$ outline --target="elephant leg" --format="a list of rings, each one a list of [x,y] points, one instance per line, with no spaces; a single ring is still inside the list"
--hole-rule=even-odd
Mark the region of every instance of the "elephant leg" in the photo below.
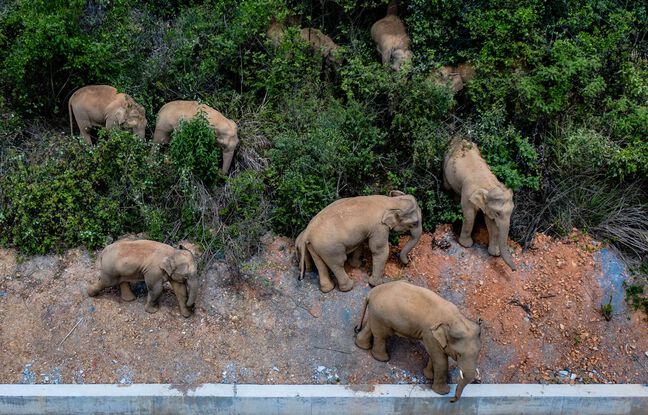
[[[344,292],[349,291],[353,288],[354,284],[353,282],[347,274],[344,268],[344,262],[346,259],[346,255],[342,252],[329,259],[329,265],[332,271],[336,277],[338,284],[339,290]]]
[[[372,274],[369,279],[369,284],[373,286],[379,285],[383,283],[383,275],[386,261],[387,261],[389,253],[389,247],[387,238],[384,238],[379,236],[369,240],[369,247],[372,253],[372,259],[373,263],[372,270]]]
[[[489,236],[489,240],[488,251],[490,255],[496,256],[500,256],[500,250],[498,236],[499,234],[497,226],[494,220],[491,219],[485,215],[485,220],[487,227]]]
[[[450,392],[450,388],[447,383],[448,369],[448,359],[446,355],[434,339],[428,338],[424,335],[423,341],[425,348],[429,355],[429,360],[424,372],[426,377],[433,380],[432,388],[436,393],[444,395]]]
[[[92,144],[92,140],[90,135],[89,132],[92,127],[92,124],[86,121],[81,121],[77,120],[77,124],[79,128],[80,132],[81,135],[86,142],[86,143],[91,145]]]
[[[147,299],[145,306],[145,310],[149,313],[154,313],[158,311],[159,307],[158,300],[163,290],[163,282],[160,278],[160,280],[150,283],[148,281],[146,282],[148,290]]]
[[[369,322],[372,316],[369,316],[367,321],[362,330],[358,333],[356,338],[355,343],[359,348],[367,350],[371,348],[372,346],[373,334],[372,334]]]
[[[129,302],[135,300],[136,298],[130,287],[130,285],[128,281],[124,281],[120,283],[120,287],[121,295],[122,300]]]
[[[307,245],[307,249],[309,250],[311,257],[317,269],[320,285],[320,290],[325,293],[331,291],[334,287],[334,285],[330,278],[328,268],[326,264],[318,254],[312,249],[310,245]]]
[[[179,306],[181,315],[186,318],[190,317],[192,313],[191,312],[186,305],[187,301],[187,290],[186,286],[183,282],[179,282],[171,280],[171,284],[178,301]]]
[[[357,268],[361,267],[362,263],[361,256],[362,258],[362,245],[358,246],[355,250],[348,254],[348,262],[353,268]]]
[[[476,211],[471,205],[466,204],[462,204],[462,208],[464,215],[464,219],[459,240],[458,240],[461,245],[468,248],[473,245],[473,241],[471,235],[473,229]]]
[[[373,335],[373,345],[371,351],[372,355],[376,360],[384,362],[388,361],[390,357],[387,351],[386,342],[387,337],[391,334],[390,330],[385,327],[380,323],[376,323],[374,319],[370,317],[368,320],[367,324],[370,328]]]
[[[120,282],[101,272],[99,279],[96,284],[91,285],[87,287],[87,292],[89,296],[93,297],[97,295],[102,289],[115,286]]]

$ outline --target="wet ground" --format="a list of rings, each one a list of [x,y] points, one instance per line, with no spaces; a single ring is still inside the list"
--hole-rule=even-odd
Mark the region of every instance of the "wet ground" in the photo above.
[[[166,287],[158,314],[144,312],[145,286],[136,287],[137,300],[130,303],[121,302],[117,289],[109,289],[92,299],[85,294],[86,285],[97,277],[93,256],[79,248],[65,254],[18,259],[14,251],[0,249],[0,383],[208,383],[315,384],[426,383],[423,371],[427,356],[419,342],[393,337],[387,346],[392,360],[382,364],[354,345],[354,331],[368,287],[369,259],[362,269],[348,269],[357,286],[351,292],[320,293],[315,272],[300,282],[291,239],[267,237],[264,252],[242,266],[243,276],[234,278],[218,262],[204,273],[195,315],[188,319],[180,316],[173,291]],[[386,267],[386,275],[433,289],[459,306],[470,319],[484,319],[480,365],[482,383],[648,383],[648,325],[643,314],[629,312],[623,297],[624,266],[613,252],[577,232],[560,241],[539,234],[530,251],[515,249],[514,258],[520,268],[514,273],[499,259],[487,255],[485,231],[478,234],[473,249],[459,246],[449,226],[440,226],[434,234],[426,234],[410,255],[410,264],[403,268],[393,256]],[[600,312],[600,307],[612,294],[613,318],[607,322]],[[451,363],[450,382],[455,383],[458,372]]]

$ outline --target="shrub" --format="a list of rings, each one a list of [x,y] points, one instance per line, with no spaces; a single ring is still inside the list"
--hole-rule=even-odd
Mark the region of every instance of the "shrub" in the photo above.
[[[55,137],[63,142],[52,153],[41,158],[36,154],[12,151],[10,174],[0,179],[7,203],[5,243],[11,243],[26,253],[44,253],[82,244],[93,250],[103,245],[109,240],[127,231],[138,232],[144,230],[148,221],[143,206],[154,198],[155,177],[160,173],[155,168],[156,163],[150,158],[150,145],[130,133],[121,131],[101,132],[98,146],[94,148],[77,139],[67,140]]]
[[[316,213],[337,198],[349,195],[355,196],[375,177],[379,155],[374,151],[377,146],[385,144],[386,135],[375,127],[373,119],[362,105],[352,101],[345,105],[334,99],[320,100],[315,97],[293,99],[286,103],[286,118],[278,121],[284,128],[274,140],[273,147],[269,152],[270,164],[268,175],[269,182],[274,191],[272,200],[275,207],[272,215],[274,228],[279,232],[291,235],[301,231]]]
[[[170,154],[172,160],[177,169],[180,176],[186,177],[191,175],[209,185],[221,176],[222,152],[216,141],[216,136],[203,111],[190,120],[181,120],[179,125],[171,135]]]

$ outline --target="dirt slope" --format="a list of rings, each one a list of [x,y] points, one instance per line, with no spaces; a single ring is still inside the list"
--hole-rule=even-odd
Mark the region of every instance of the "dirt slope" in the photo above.
[[[362,269],[349,270],[357,286],[350,292],[320,293],[315,273],[298,282],[292,240],[268,237],[264,252],[243,266],[244,276],[235,280],[218,263],[204,273],[196,313],[190,320],[180,317],[174,295],[167,286],[158,313],[151,315],[144,311],[145,286],[136,287],[137,301],[122,303],[116,290],[107,290],[94,299],[85,296],[85,286],[97,276],[92,257],[84,250],[72,250],[61,256],[32,257],[19,262],[13,249],[0,251],[0,383],[220,383],[426,383],[422,372],[427,356],[420,343],[396,337],[388,343],[392,359],[387,363],[378,362],[353,345],[353,331],[367,287],[369,260]],[[471,318],[484,320],[480,366],[483,383],[581,382],[648,383],[648,326],[643,315],[626,310],[620,283],[624,278],[622,265],[612,252],[576,232],[561,242],[539,234],[532,248],[523,254],[518,248],[513,256],[520,268],[512,273],[501,260],[485,253],[486,233],[477,234],[477,244],[468,250],[458,245],[449,226],[441,226],[432,234],[425,234],[411,255],[410,265],[402,267],[393,256],[385,272],[392,279],[404,279],[434,290],[455,303]],[[601,303],[611,301],[615,312],[611,321],[606,321],[599,311]],[[459,375],[451,364],[451,382]]]

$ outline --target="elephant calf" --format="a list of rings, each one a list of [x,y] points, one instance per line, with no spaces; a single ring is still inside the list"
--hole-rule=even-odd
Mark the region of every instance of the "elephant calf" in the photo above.
[[[117,93],[116,88],[106,85],[90,85],[81,88],[73,93],[68,102],[68,106],[71,135],[73,134],[73,118],[75,119],[81,134],[88,144],[92,144],[89,129],[93,127],[104,127],[109,128],[117,126],[130,130],[144,140],[147,123],[144,107],[138,104],[128,95],[124,93]]]
[[[477,362],[481,346],[480,335],[480,325],[466,318],[457,307],[430,290],[401,281],[395,281],[373,288],[365,299],[359,324],[356,328],[357,336],[355,342],[357,346],[363,349],[370,349],[374,358],[380,361],[388,361],[390,357],[386,348],[386,339],[393,334],[422,341],[430,357],[424,372],[426,377],[433,380],[432,389],[439,394],[448,394],[450,389],[447,383],[448,369],[448,356],[453,358],[459,366],[461,379],[451,403],[459,399],[465,386],[473,381],[478,373]],[[366,315],[366,324],[362,326]]]
[[[313,262],[318,270],[321,292],[329,292],[335,287],[329,275],[329,268],[335,274],[340,291],[350,291],[353,287],[353,283],[343,267],[348,255],[351,255],[349,263],[353,266],[359,266],[362,247],[366,241],[372,253],[373,268],[369,283],[374,286],[381,284],[385,265],[389,254],[389,244],[388,239],[390,230],[403,231],[410,231],[412,237],[400,253],[401,263],[408,264],[407,255],[418,242],[422,233],[422,222],[421,211],[414,197],[397,191],[392,191],[389,196],[376,195],[347,198],[335,201],[318,213],[310,222],[307,227],[296,239],[296,246],[300,268],[300,280]]]
[[[222,149],[223,156],[222,173],[227,174],[231,165],[235,151],[239,143],[238,132],[238,128],[235,122],[227,118],[216,110],[208,106],[195,101],[183,101],[179,100],[170,102],[164,105],[158,112],[154,136],[154,142],[161,144],[169,143],[172,131],[178,126],[181,119],[190,119],[196,116],[200,112],[204,112],[210,125],[215,131],[217,142]]]
[[[191,251],[183,248],[177,249],[165,244],[148,240],[122,240],[107,246],[100,255],[98,261],[100,272],[99,282],[88,287],[87,291],[89,296],[95,296],[104,288],[120,285],[121,297],[124,301],[132,301],[136,298],[129,286],[130,281],[144,280],[148,289],[148,293],[145,310],[150,313],[156,313],[159,308],[158,300],[162,292],[164,282],[170,281],[177,298],[182,316],[187,317],[191,315],[190,309],[194,306],[198,288],[197,271],[197,266]]]
[[[444,159],[444,186],[461,196],[461,205],[464,217],[459,243],[465,247],[471,247],[473,243],[471,236],[475,217],[479,210],[483,211],[489,235],[489,241],[488,252],[492,255],[497,256],[501,255],[503,260],[512,270],[516,270],[507,242],[511,216],[514,207],[512,191],[503,185],[492,173],[488,165],[484,160],[475,144],[464,140],[453,140]]]
[[[392,70],[399,71],[402,65],[406,61],[411,60],[412,54],[410,47],[410,39],[407,34],[405,26],[402,21],[397,15],[397,10],[395,2],[391,2],[388,7],[386,16],[373,24],[371,28],[371,34],[372,38],[376,44],[378,50],[382,57],[382,63],[385,65],[391,65]]]

